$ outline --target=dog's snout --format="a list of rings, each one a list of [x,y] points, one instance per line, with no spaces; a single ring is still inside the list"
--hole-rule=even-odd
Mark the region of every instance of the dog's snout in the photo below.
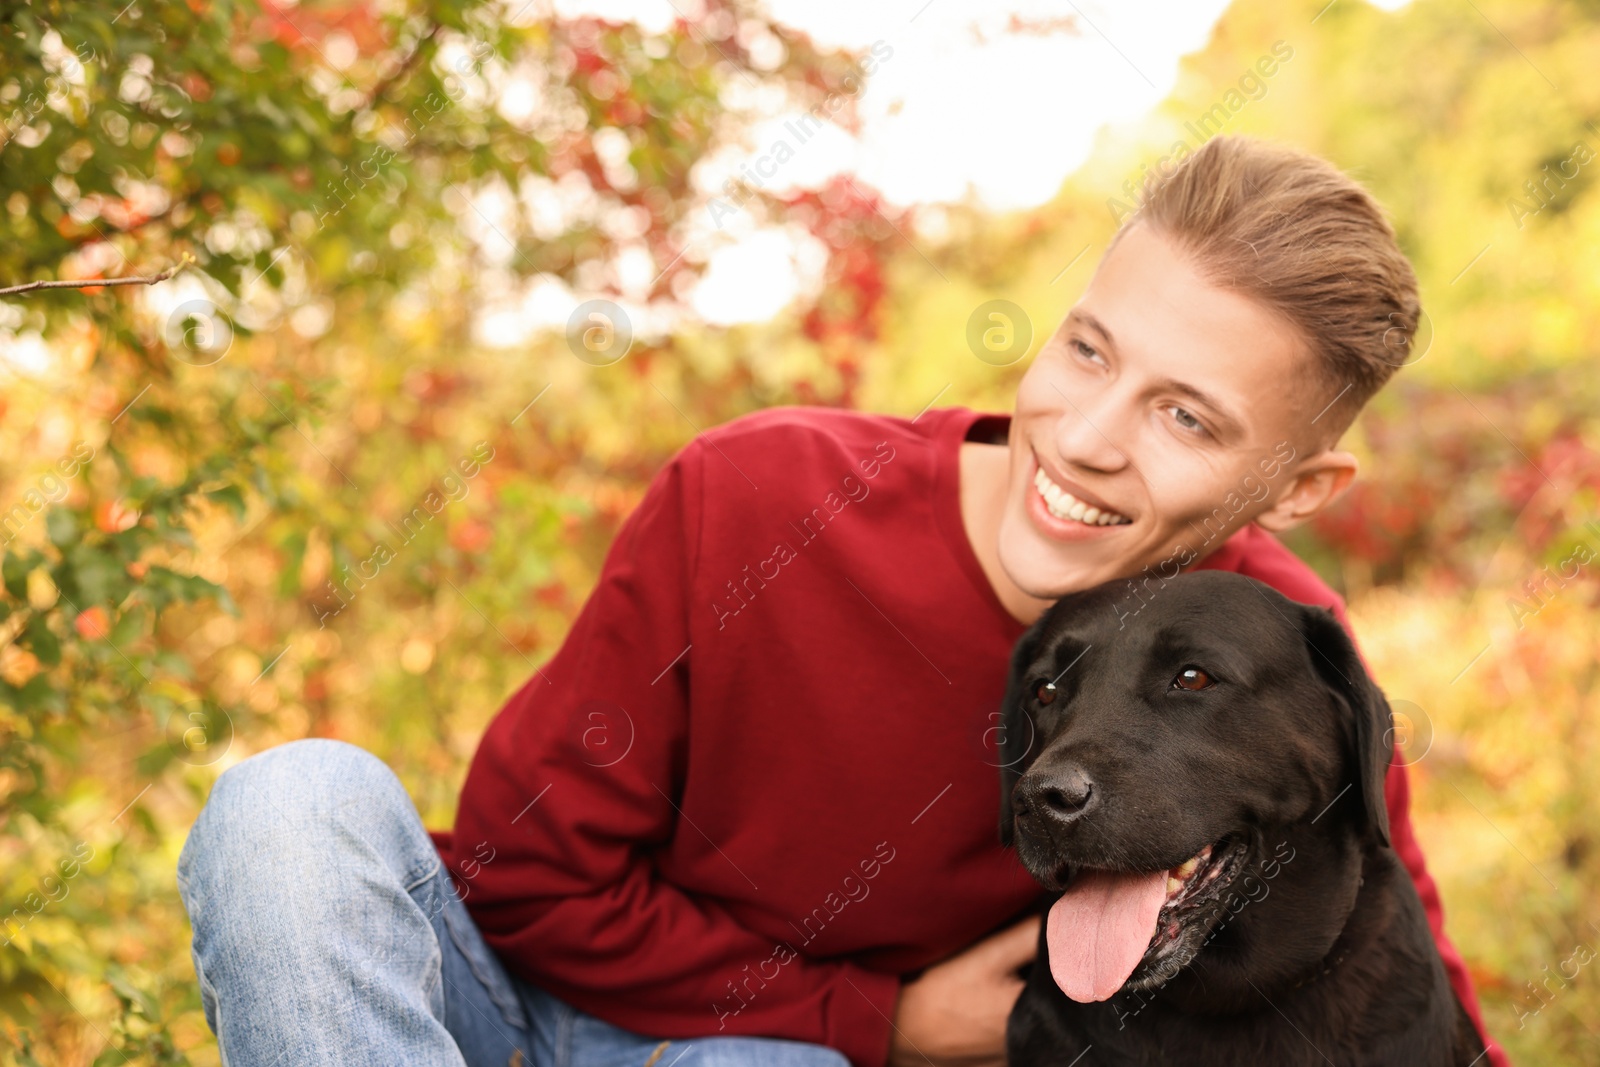
[[[1047,818],[1069,823],[1091,810],[1098,803],[1099,795],[1094,782],[1082,768],[1073,767],[1063,771],[1035,778],[1025,775],[1017,789],[1017,805],[1020,816],[1038,814]]]
[[[1075,818],[1089,808],[1095,798],[1094,782],[1079,768],[1073,768],[1061,775],[1052,777],[1039,784],[1039,803],[1054,817],[1069,819]]]

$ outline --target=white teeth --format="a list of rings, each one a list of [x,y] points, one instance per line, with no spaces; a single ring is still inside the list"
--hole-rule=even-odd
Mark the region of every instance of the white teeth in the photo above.
[[[1169,876],[1166,885],[1166,891],[1169,899],[1182,889],[1182,883],[1176,878]]]
[[[1046,503],[1048,510],[1057,517],[1099,526],[1128,524],[1131,520],[1113,512],[1100,510],[1077,499],[1050,480],[1042,468],[1036,468],[1035,487]]]
[[[1193,874],[1199,863],[1199,857],[1192,857],[1175,870],[1178,878],[1185,879]]]

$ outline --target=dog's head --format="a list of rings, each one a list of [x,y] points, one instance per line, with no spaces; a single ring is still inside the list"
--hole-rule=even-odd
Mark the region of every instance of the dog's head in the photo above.
[[[1200,571],[1178,576],[1152,591],[1136,617],[1119,608],[1128,584],[1113,583],[1063,598],[1035,623],[1015,647],[1001,717],[1002,843],[1015,843],[1024,866],[1047,888],[1064,891],[1047,923],[1052,972],[1066,995],[1083,1002],[1159,986],[1192,960],[1228,909],[1229,889],[1253,864],[1267,860],[1277,831],[1314,823],[1313,831],[1388,846],[1384,783],[1393,747],[1388,703],[1367,674],[1347,634],[1329,610],[1293,602],[1262,583],[1228,572]]]

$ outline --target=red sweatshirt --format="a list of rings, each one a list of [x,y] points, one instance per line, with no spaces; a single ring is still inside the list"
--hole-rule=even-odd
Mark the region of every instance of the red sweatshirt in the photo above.
[[[698,436],[665,465],[611,547],[598,582],[558,653],[508,700],[483,737],[466,779],[453,831],[433,835],[485,939],[516,973],[588,1014],[647,1036],[763,1035],[832,1045],[859,1067],[884,1064],[901,976],[943,959],[1028,912],[1040,889],[997,838],[999,778],[992,733],[1012,645],[1025,629],[997,599],[965,535],[958,499],[958,449],[971,428],[1004,432],[1008,417],[958,408],[929,410],[916,419],[791,406],[752,414]],[[1247,573],[1297,600],[1330,606],[1348,626],[1340,598],[1269,534],[1247,525],[1199,565]],[[1478,1006],[1461,959],[1444,935],[1438,894],[1410,828],[1406,771],[1396,763],[1387,779],[1392,841],[1416,882],[1453,984],[1476,1022]]]

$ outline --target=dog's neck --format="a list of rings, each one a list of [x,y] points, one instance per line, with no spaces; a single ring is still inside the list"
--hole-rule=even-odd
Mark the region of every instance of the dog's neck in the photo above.
[[[1331,973],[1349,954],[1350,947],[1346,940],[1346,931],[1341,931],[1328,955],[1312,967],[1307,974],[1289,987],[1291,992],[1304,987]]]

